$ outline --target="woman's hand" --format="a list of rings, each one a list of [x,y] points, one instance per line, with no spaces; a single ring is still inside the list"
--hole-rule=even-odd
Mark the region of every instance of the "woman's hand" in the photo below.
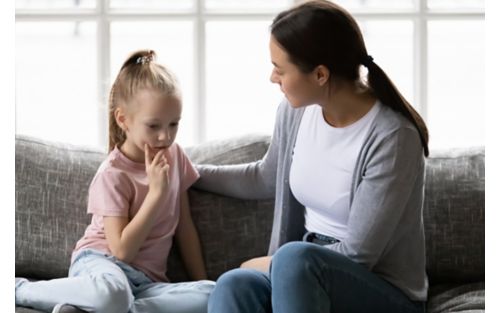
[[[265,257],[260,257],[251,259],[241,264],[240,268],[245,268],[254,269],[265,273],[269,273],[270,266],[272,258],[272,256],[263,256]]]
[[[150,190],[154,190],[161,193],[168,188],[169,184],[168,172],[169,170],[169,165],[165,156],[165,149],[159,150],[156,154],[152,156],[150,147],[146,143],[144,149],[145,154],[145,158],[146,172],[149,180],[149,184]]]

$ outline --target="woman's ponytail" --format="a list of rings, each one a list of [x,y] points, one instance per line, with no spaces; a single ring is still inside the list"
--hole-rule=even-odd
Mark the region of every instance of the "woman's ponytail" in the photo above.
[[[361,63],[368,69],[368,84],[380,101],[394,110],[400,113],[413,123],[418,130],[424,151],[426,158],[429,154],[428,142],[429,138],[428,130],[423,119],[398,90],[384,71],[374,62],[372,57],[368,55]]]
[[[428,142],[428,130],[422,118],[401,94],[383,70],[374,62],[372,57],[368,55],[361,31],[352,15],[338,5],[330,1],[322,0],[310,0],[278,14],[271,25],[271,34],[287,52],[291,62],[298,66],[302,72],[309,73],[319,65],[327,66],[334,78],[354,83],[361,82],[360,71],[360,63],[368,68],[368,85],[383,104],[402,114],[415,125],[418,130],[423,147],[425,156],[429,155]]]

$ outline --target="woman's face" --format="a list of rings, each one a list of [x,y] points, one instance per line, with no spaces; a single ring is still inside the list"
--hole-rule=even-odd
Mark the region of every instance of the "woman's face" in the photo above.
[[[314,77],[314,72],[307,74],[303,73],[296,65],[290,62],[287,52],[280,46],[273,36],[270,37],[270,48],[271,60],[274,66],[270,79],[272,83],[279,84],[281,90],[292,106],[296,108],[305,106],[316,103],[319,87],[315,78]]]

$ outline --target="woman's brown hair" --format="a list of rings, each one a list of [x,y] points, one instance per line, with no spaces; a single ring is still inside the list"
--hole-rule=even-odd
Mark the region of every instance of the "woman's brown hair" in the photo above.
[[[121,146],[126,138],[124,131],[120,128],[115,119],[115,111],[118,107],[127,105],[136,95],[141,90],[146,89],[150,89],[162,92],[168,95],[176,94],[180,95],[177,79],[171,71],[156,62],[156,53],[152,50],[140,50],[131,54],[123,64],[111,89],[109,97],[109,139],[108,150],[112,151],[115,146]]]
[[[271,26],[271,34],[287,52],[291,62],[298,66],[302,72],[309,73],[319,65],[325,65],[329,70],[334,80],[336,78],[354,82],[360,82],[360,65],[366,66],[368,70],[368,86],[382,103],[401,113],[415,125],[419,133],[426,157],[429,153],[428,144],[429,134],[425,123],[422,118],[398,90],[394,84],[383,70],[374,62],[372,57],[368,55],[361,31],[353,17],[343,8],[329,1],[323,0],[312,0],[282,12],[275,17]]]

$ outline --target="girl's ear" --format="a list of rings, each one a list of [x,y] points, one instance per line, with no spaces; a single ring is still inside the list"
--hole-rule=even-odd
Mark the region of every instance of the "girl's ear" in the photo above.
[[[118,126],[125,132],[127,131],[126,118],[126,116],[124,110],[120,107],[119,107],[115,109],[114,114],[115,120]]]
[[[328,68],[326,66],[322,65],[318,65],[314,70],[313,72],[314,78],[317,82],[319,86],[321,86],[325,85],[328,81],[330,77],[330,72]]]

